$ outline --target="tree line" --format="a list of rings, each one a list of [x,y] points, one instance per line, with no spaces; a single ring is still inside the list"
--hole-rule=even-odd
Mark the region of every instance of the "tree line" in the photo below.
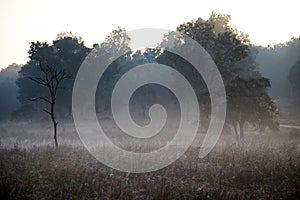
[[[45,101],[31,101],[40,97],[47,99],[52,98],[51,91],[45,89],[45,71],[54,68],[67,76],[60,84],[55,97],[55,111],[58,118],[71,120],[72,108],[72,89],[77,72],[82,62],[93,49],[98,49],[102,52],[110,54],[124,50],[128,52],[113,62],[105,72],[98,86],[96,96],[96,110],[98,114],[111,115],[110,104],[110,97],[114,86],[121,76],[134,67],[142,64],[155,62],[173,67],[186,77],[194,89],[199,100],[201,112],[204,117],[203,124],[209,122],[210,106],[209,94],[205,92],[206,86],[203,79],[187,61],[163,48],[165,43],[172,39],[172,32],[165,36],[164,41],[156,48],[149,48],[143,51],[129,49],[130,38],[125,29],[118,28],[110,33],[103,43],[94,44],[92,48],[87,47],[82,39],[69,32],[59,34],[52,43],[40,42],[31,42],[29,53],[29,61],[19,69],[18,74],[14,80],[17,86],[17,98],[20,103],[15,111],[11,113],[11,117],[15,119],[43,118],[47,120],[51,103]],[[206,21],[201,18],[181,24],[177,27],[176,31],[187,35],[197,41],[209,54],[216,64],[222,76],[226,88],[228,110],[225,124],[232,129],[236,134],[237,139],[243,139],[245,125],[250,124],[262,129],[268,127],[275,131],[278,127],[276,106],[269,94],[268,90],[271,86],[270,80],[262,74],[257,60],[258,48],[253,45],[246,34],[240,32],[229,25],[230,15],[221,15],[213,12]],[[136,95],[132,102],[143,111],[148,109],[148,105],[158,100],[167,105],[176,105],[176,98],[164,88],[160,88],[155,85],[145,87],[142,95]],[[289,77],[295,91],[299,91],[298,77],[299,61],[292,67],[293,71]],[[176,48],[183,47],[184,43],[178,41]],[[46,114],[42,114],[42,109],[46,109]]]

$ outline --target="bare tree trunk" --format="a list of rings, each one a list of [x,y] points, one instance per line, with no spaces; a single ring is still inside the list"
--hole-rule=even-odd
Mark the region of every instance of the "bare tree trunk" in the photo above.
[[[54,129],[54,133],[55,147],[57,148],[58,147],[57,134],[57,123],[55,122],[53,123]]]
[[[43,77],[38,77],[36,78],[30,77],[30,81],[31,80],[36,83],[45,87],[46,87],[49,92],[50,96],[50,99],[42,96],[41,96],[28,100],[33,101],[42,100],[50,105],[50,111],[46,110],[48,109],[43,109],[43,111],[50,115],[53,126],[55,146],[56,148],[58,147],[57,136],[57,127],[58,123],[56,120],[55,115],[55,111],[54,107],[56,102],[57,92],[59,88],[60,83],[65,79],[70,78],[70,76],[66,75],[65,71],[63,69],[59,70],[58,71],[54,64],[54,66],[51,66],[47,65],[43,68],[41,64],[40,62],[40,69],[43,75]]]
[[[236,122],[233,122],[233,126],[236,138],[237,141],[239,141],[239,137],[237,129]]]
[[[245,124],[244,120],[242,120],[239,122],[240,134],[240,138],[243,143],[244,140],[244,122]]]
[[[51,118],[53,125],[54,137],[55,145],[56,149],[58,147],[57,134],[57,126],[58,122],[57,124],[55,117],[54,108],[55,101],[56,100],[52,101],[51,106]]]

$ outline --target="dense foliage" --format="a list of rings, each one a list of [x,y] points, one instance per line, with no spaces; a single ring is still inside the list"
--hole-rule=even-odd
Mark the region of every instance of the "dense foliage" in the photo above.
[[[23,106],[14,114],[19,117],[27,118],[29,112],[40,118],[46,118],[40,112],[46,105],[42,102],[31,102],[27,100],[39,96],[49,98],[49,94],[42,85],[37,84],[31,80],[41,77],[41,66],[54,66],[65,71],[71,77],[62,84],[62,90],[58,91],[56,102],[56,112],[60,118],[71,118],[72,99],[72,89],[77,72],[82,62],[90,52],[96,59],[110,59],[113,54],[126,51],[127,53],[115,60],[105,72],[98,85],[96,97],[96,109],[98,113],[111,114],[110,105],[110,97],[115,84],[124,73],[136,66],[147,63],[159,63],[171,66],[183,74],[193,87],[198,97],[201,109],[209,119],[210,107],[210,102],[205,83],[202,78],[188,62],[164,48],[164,44],[172,37],[172,33],[166,35],[164,40],[157,48],[142,50],[130,50],[130,39],[125,29],[117,28],[106,38],[104,42],[93,46],[93,50],[85,46],[83,40],[70,33],[61,33],[52,43],[32,42],[30,47],[29,56],[30,60],[20,70],[17,82],[19,89],[18,98]],[[275,130],[278,126],[276,115],[276,107],[266,91],[271,85],[268,79],[261,75],[256,60],[256,51],[246,35],[229,26],[230,15],[220,15],[213,12],[208,20],[199,19],[182,24],[177,27],[177,31],[191,37],[204,47],[216,64],[222,76],[226,90],[228,107],[227,118],[227,124],[232,126],[238,135],[243,139],[244,126],[247,122],[260,128],[269,127]],[[173,105],[176,101],[170,92],[165,88],[150,85],[143,88],[142,95],[136,95],[136,99],[132,101],[144,116],[150,104],[157,103]],[[177,40],[177,47],[184,47],[184,42]],[[172,75],[163,78],[173,80]],[[186,51],[192,51],[188,47]],[[237,131],[238,126],[240,131]],[[99,66],[101,67],[101,60]]]

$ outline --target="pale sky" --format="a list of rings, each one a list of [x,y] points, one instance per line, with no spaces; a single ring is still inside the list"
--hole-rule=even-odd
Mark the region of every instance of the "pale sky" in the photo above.
[[[251,41],[255,44],[264,46],[287,41],[292,37],[300,35],[300,14],[299,10],[300,0],[281,0],[277,1],[257,0],[250,0],[246,1],[238,0],[184,0],[182,1],[152,0],[145,1],[141,0],[121,1],[111,0],[88,0],[80,1],[72,0],[68,1],[58,0],[0,0],[0,25],[1,29],[0,36],[0,68],[3,68],[14,62],[18,64],[25,64],[28,59],[29,42],[34,41],[50,42],[55,39],[57,34],[64,31],[71,31],[78,36],[82,36],[87,46],[91,47],[95,43],[100,43],[114,29],[118,26],[124,27],[128,30],[140,28],[160,28],[174,30],[179,24],[202,17],[203,19],[207,19],[212,11],[223,14],[230,14],[232,18],[231,25],[241,31],[249,35]]]

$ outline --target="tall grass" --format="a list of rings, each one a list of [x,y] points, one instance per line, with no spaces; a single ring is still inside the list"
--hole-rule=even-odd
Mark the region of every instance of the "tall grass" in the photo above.
[[[22,149],[17,146],[12,149],[0,149],[0,199],[300,199],[300,150],[296,142],[274,144],[256,141],[249,142],[242,146],[237,144],[229,145],[219,145],[204,159],[197,158],[198,148],[191,147],[181,158],[166,168],[154,172],[141,174],[131,174],[120,172],[105,166],[96,160],[82,147],[67,147],[62,146],[55,150],[52,146],[40,147],[35,147],[31,149]]]

